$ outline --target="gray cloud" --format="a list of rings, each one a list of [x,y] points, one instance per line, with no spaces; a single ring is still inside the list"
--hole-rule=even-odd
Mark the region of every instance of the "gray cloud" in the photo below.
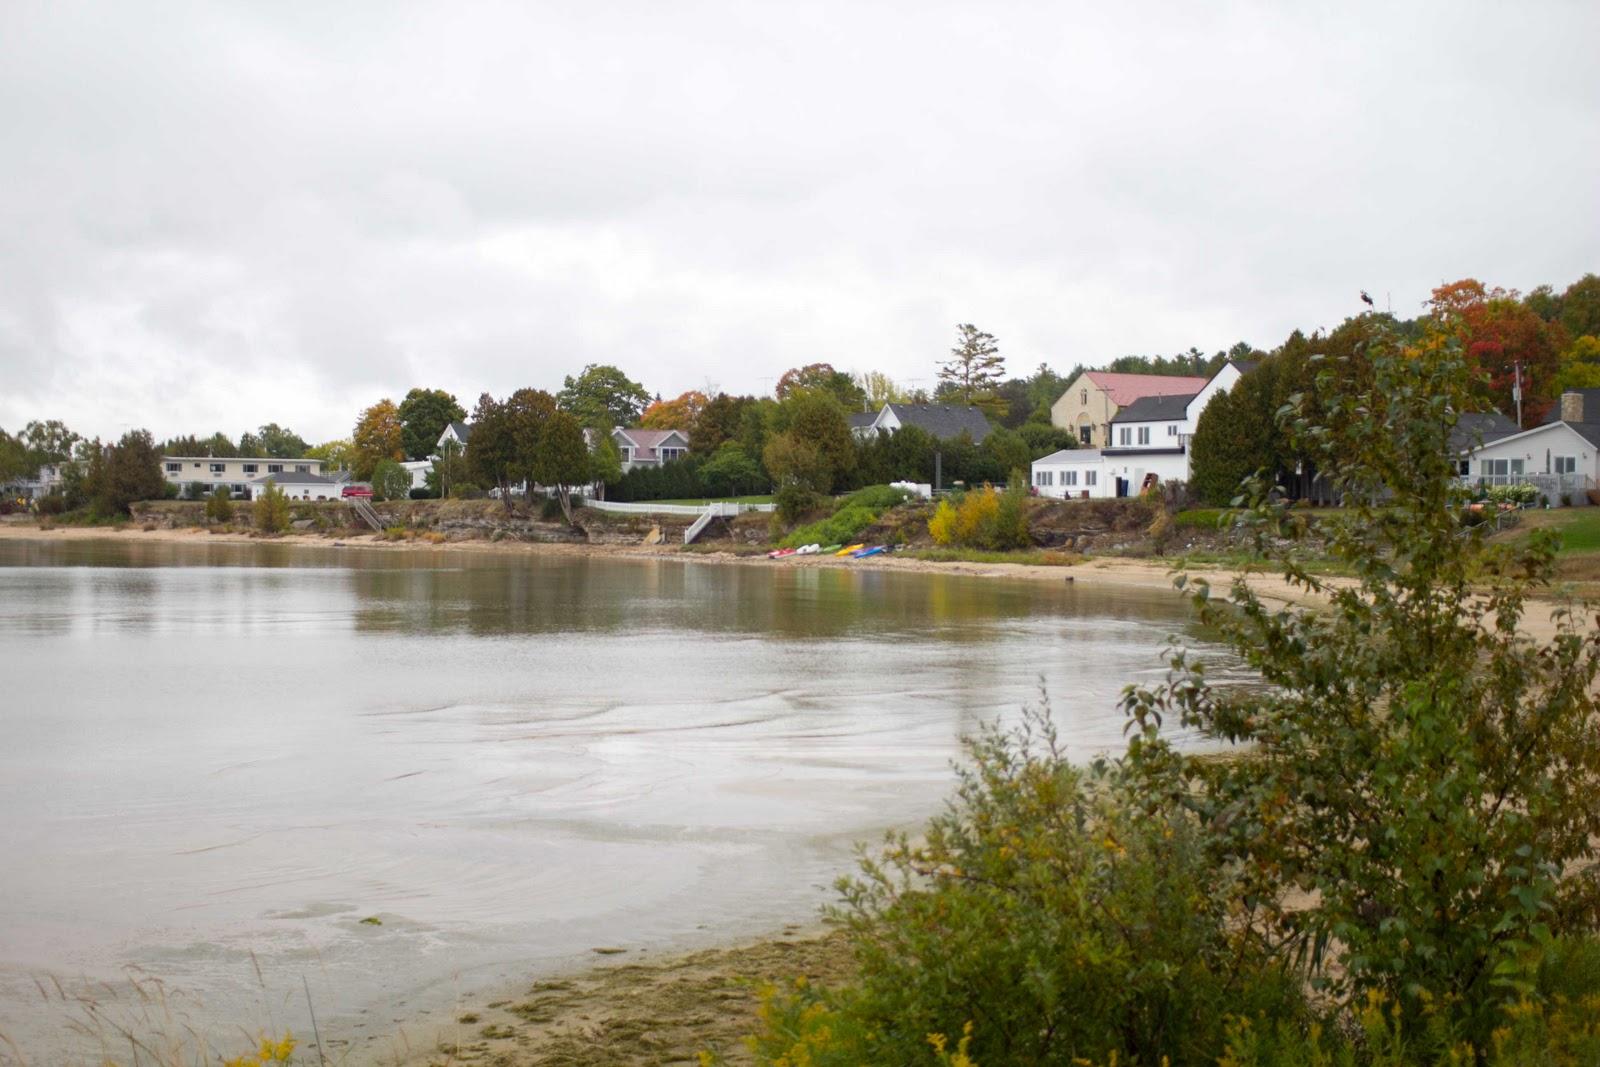
[[[992,330],[1016,370],[1250,341],[1274,345],[1294,327],[1333,326],[1363,285],[1412,314],[1433,284],[1469,274],[1522,289],[1592,271],[1600,241],[1600,75],[1590,57],[1600,14],[1591,4],[1449,6],[924,4],[260,4],[12,4],[0,11],[0,426],[53,415],[102,435],[142,424],[161,434],[282,422],[318,439],[346,433],[359,407],[418,383],[452,388],[464,401],[527,384],[550,388],[585,362],[614,362],[666,395],[713,381],[730,390],[761,390],[788,366],[817,359],[927,380],[959,320]]]

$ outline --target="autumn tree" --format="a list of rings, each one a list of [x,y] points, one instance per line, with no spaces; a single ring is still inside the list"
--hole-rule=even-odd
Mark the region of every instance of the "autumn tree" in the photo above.
[[[690,390],[669,401],[657,400],[648,405],[641,414],[639,424],[642,428],[662,430],[683,430],[693,425],[701,411],[709,401],[705,394],[696,390]]]
[[[466,413],[453,394],[441,389],[427,389],[418,387],[410,389],[398,407],[398,415],[401,426],[402,444],[405,456],[413,460],[423,460],[432,455],[439,439],[448,423],[465,419]]]
[[[354,456],[353,470],[357,478],[365,480],[370,477],[377,464],[384,459],[399,461],[404,458],[403,430],[398,409],[392,401],[386,398],[363,411],[354,429],[352,440]]]
[[[992,398],[1004,374],[1004,359],[1000,354],[996,338],[968,323],[957,325],[958,334],[957,343],[951,350],[951,358],[939,365],[938,376],[942,389],[965,404],[975,404],[979,399]]]
[[[1520,371],[1522,395],[1521,420],[1530,425],[1538,422],[1554,403],[1560,351],[1565,347],[1565,331],[1561,326],[1543,321],[1514,291],[1488,287],[1471,278],[1435,288],[1429,303],[1429,327],[1439,335],[1458,339],[1474,374],[1479,395],[1504,414],[1514,417],[1520,413],[1512,389]]]
[[[799,392],[808,391],[828,394],[847,411],[863,410],[866,405],[866,396],[861,386],[848,374],[837,370],[829,363],[820,362],[789,369],[779,378],[774,393],[780,403]]]
[[[638,422],[650,397],[643,385],[629,378],[614,365],[587,364],[577,376],[566,376],[557,398],[558,407],[576,417],[581,425],[590,427],[609,426],[633,426]]]
[[[1562,355],[1557,376],[1556,390],[1558,394],[1567,390],[1595,388],[1600,387],[1600,338],[1593,336],[1582,336],[1573,341]]]

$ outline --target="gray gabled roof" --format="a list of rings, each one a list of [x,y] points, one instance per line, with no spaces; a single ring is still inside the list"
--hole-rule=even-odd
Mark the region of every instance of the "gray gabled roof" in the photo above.
[[[938,439],[956,438],[964,431],[976,442],[981,442],[990,432],[988,420],[976,406],[930,404],[926,405],[900,404],[886,404],[902,425],[915,426]]]
[[[336,483],[334,479],[317,474],[288,470],[271,473],[252,479],[252,484],[262,484],[268,481],[280,486],[292,484],[297,485],[311,484],[316,485],[331,485]]]
[[[1449,447],[1458,452],[1470,450],[1484,444],[1517,434],[1521,431],[1514,421],[1496,412],[1480,413],[1461,413],[1449,437]]]
[[[848,415],[849,426],[853,430],[858,430],[870,428],[877,418],[880,412],[869,411],[867,412],[853,412]]]
[[[457,439],[466,444],[471,434],[471,425],[463,421],[450,421],[449,426],[454,432]]]
[[[1197,394],[1184,394],[1156,395],[1141,397],[1121,409],[1112,419],[1112,423],[1152,422],[1181,420],[1185,417],[1188,404]]]

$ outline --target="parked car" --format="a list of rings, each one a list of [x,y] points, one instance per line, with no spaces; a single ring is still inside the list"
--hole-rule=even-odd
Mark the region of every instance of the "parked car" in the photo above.
[[[370,499],[373,495],[373,491],[369,485],[359,484],[350,484],[341,488],[341,498],[361,498]]]

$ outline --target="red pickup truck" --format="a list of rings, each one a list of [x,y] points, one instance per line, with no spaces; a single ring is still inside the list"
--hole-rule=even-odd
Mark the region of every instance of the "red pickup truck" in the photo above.
[[[341,490],[341,498],[371,498],[373,494],[371,487],[366,485],[353,484],[344,486]]]

